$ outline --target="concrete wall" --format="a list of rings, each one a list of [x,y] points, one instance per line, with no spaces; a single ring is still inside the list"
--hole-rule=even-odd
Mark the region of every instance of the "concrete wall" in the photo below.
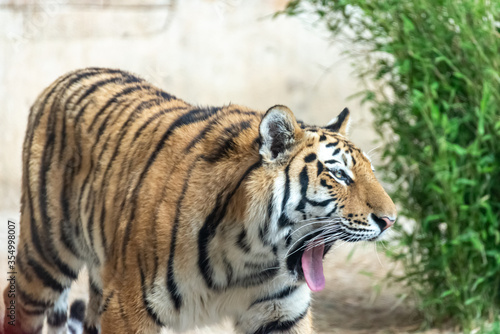
[[[345,106],[349,106],[354,118],[350,137],[364,149],[371,149],[373,136],[369,114],[358,102],[346,99],[361,88],[360,84],[353,76],[347,59],[340,56],[340,47],[327,39],[325,33],[299,20],[286,17],[272,18],[273,13],[283,8],[285,0],[135,0],[56,0],[52,1],[0,0],[0,211],[14,213],[19,210],[21,167],[21,150],[29,107],[41,90],[66,71],[87,66],[104,66],[129,70],[146,78],[169,92],[195,104],[208,105],[221,105],[230,102],[247,105],[262,111],[275,104],[287,104],[300,119],[310,123],[325,124]]]

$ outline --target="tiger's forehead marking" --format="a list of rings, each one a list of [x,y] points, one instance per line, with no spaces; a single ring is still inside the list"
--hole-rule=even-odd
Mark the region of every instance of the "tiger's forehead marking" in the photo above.
[[[370,160],[365,153],[357,147],[350,141],[340,134],[331,132],[316,128],[312,128],[307,130],[315,137],[319,138],[319,146],[318,151],[320,160],[324,162],[332,162],[334,161],[343,166],[350,170],[356,166],[360,160],[366,161],[373,171],[373,167]]]

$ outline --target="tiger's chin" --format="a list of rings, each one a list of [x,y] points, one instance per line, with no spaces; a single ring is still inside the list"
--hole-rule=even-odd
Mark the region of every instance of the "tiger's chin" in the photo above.
[[[383,230],[382,232],[381,232],[377,235],[371,238],[370,238],[366,240],[372,242],[375,241],[384,241],[388,239],[386,239],[386,235]]]

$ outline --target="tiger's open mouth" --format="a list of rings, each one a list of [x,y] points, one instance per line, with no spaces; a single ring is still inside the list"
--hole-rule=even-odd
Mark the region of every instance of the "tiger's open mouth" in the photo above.
[[[330,249],[333,243],[325,244],[324,240],[328,236],[319,236],[324,232],[320,230],[298,243],[290,253],[291,254],[287,259],[287,263],[289,270],[296,271],[300,280],[304,279],[309,287],[313,291],[321,291],[325,286],[325,280],[323,270],[323,258]]]
[[[379,235],[369,239],[361,239],[345,234],[336,236],[333,242],[332,237],[336,232],[327,233],[323,228],[319,230],[300,241],[289,252],[290,256],[286,259],[289,270],[296,272],[299,280],[305,280],[307,284],[312,291],[321,291],[325,286],[325,280],[323,270],[323,261],[324,257],[331,248],[336,240],[342,240],[346,242],[354,242],[362,240],[372,241],[378,239]]]

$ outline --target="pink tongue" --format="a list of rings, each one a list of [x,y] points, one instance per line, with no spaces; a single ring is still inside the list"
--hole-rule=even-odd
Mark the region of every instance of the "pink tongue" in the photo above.
[[[323,272],[323,267],[322,263],[324,250],[324,243],[320,239],[320,244],[310,249],[307,247],[301,258],[302,267],[307,284],[312,291],[321,291],[325,286],[325,280]],[[313,242],[317,243],[318,239]]]

